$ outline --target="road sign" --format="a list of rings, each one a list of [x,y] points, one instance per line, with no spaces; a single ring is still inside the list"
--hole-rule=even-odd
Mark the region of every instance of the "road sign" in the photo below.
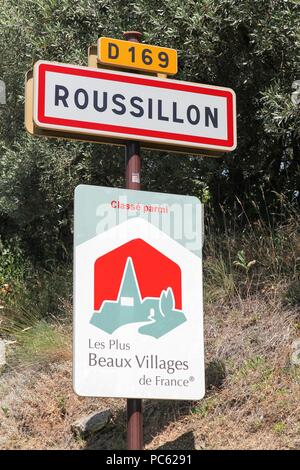
[[[104,37],[98,38],[98,60],[101,64],[110,65],[120,68],[126,68],[152,72],[163,73],[169,75],[173,75],[177,73],[177,51],[173,49],[155,46],[151,45]]]
[[[75,192],[75,217],[74,240],[75,244],[74,289],[74,388],[79,395],[87,396],[197,400],[204,396],[204,368],[202,306],[202,206],[198,199],[193,197],[83,185],[79,185]]]
[[[116,143],[125,143],[129,140],[139,140],[145,148],[156,146],[163,149],[172,149],[179,151],[202,153],[213,151],[224,152],[234,150],[236,142],[235,94],[231,89],[126,73],[40,61],[34,65],[34,89],[33,120],[36,127],[43,130],[70,134],[92,136],[91,140],[97,138]]]

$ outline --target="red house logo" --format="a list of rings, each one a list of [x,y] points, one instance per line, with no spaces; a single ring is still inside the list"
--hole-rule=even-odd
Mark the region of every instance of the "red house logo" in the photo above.
[[[144,323],[139,329],[139,333],[159,338],[187,320],[182,310],[182,294],[181,269],[176,263],[143,240],[139,238],[130,241],[100,257],[96,261],[94,267],[94,312],[90,323],[110,334],[118,328],[129,323]]]

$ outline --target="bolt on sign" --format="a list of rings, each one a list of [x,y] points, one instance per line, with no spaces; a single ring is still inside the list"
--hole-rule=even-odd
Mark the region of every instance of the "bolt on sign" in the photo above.
[[[127,68],[145,71],[147,72],[162,73],[169,75],[175,75],[177,72],[177,51],[173,49],[154,46],[142,43],[137,43],[124,40],[112,39],[114,38],[100,37],[97,42],[98,58],[99,63],[113,66],[121,68]]]
[[[194,197],[84,185],[79,185],[75,191],[74,248],[74,367],[73,381],[75,393],[84,396],[146,398],[195,400],[204,397],[203,299],[202,293],[202,204]]]
[[[83,135],[96,137],[112,143],[125,143],[129,140],[139,140],[143,147],[167,149],[182,152],[202,153],[232,151],[236,146],[236,125],[235,94],[231,89],[147,76],[49,62],[39,61],[34,66],[33,120],[36,128],[56,133],[61,132],[70,136]]]

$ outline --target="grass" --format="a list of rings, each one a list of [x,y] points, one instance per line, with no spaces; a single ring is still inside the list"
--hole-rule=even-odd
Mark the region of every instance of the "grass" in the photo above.
[[[286,431],[286,427],[285,423],[281,422],[278,422],[273,425],[273,429],[275,433],[280,434],[284,433]]]
[[[66,359],[70,359],[71,355],[71,331],[70,324],[65,324],[57,322],[52,322],[50,323],[44,320],[40,320],[30,327],[15,332],[14,337],[16,341],[16,347],[12,349],[9,359],[10,362],[15,363],[30,364],[48,362],[53,362]]]
[[[70,358],[71,342],[71,323],[70,284],[70,271],[60,268],[53,272],[49,272],[45,270],[37,272],[24,257],[17,243],[14,249],[11,244],[4,247],[3,243],[0,247],[0,307],[0,337],[10,341],[12,345],[8,349],[8,365],[16,366],[16,364],[33,364],[49,362]]]
[[[279,290],[274,290],[266,296],[259,293],[244,300],[241,307],[240,299],[236,297],[227,302],[211,304],[206,308],[205,323],[206,355],[207,368],[211,363],[218,364],[218,370],[222,370],[222,380],[217,383],[211,375],[212,387],[208,387],[205,398],[198,402],[175,402],[148,400],[144,404],[145,444],[147,449],[189,449],[193,448],[214,449],[288,449],[300,447],[299,420],[300,368],[291,364],[292,346],[298,334],[293,325],[298,312],[295,307],[278,305]],[[12,369],[0,377],[0,392],[2,411],[2,429],[0,433],[0,448],[77,449],[81,448],[120,449],[125,447],[126,417],[124,400],[83,398],[75,395],[72,390],[71,379],[71,360],[58,354],[55,360],[44,362],[43,354],[37,354],[34,346],[29,346],[29,357],[35,357],[40,368],[31,362],[22,362],[23,366]],[[109,407],[113,413],[113,424],[90,440],[78,440],[70,431],[71,424],[81,416]],[[43,337],[43,327],[29,330],[22,346],[26,350],[29,342]],[[54,325],[55,329],[60,330],[61,325]],[[251,320],[255,315],[256,321]]]
[[[191,413],[193,413],[199,415],[199,416],[204,418],[208,416],[216,405],[217,403],[217,401],[213,398],[209,398],[205,400],[204,400],[198,404],[198,405],[191,408]]]
[[[280,195],[282,204],[287,204],[284,208],[285,216],[281,222],[271,221],[271,214],[264,220],[257,212],[257,218],[250,221],[240,201],[241,211],[245,216],[247,221],[246,226],[238,229],[235,225],[235,220],[227,222],[225,219],[222,230],[216,226],[215,220],[208,207],[206,221],[206,236],[204,250],[205,299],[208,303],[220,300],[228,301],[235,296],[244,299],[258,292],[265,293],[276,289],[280,291],[281,301],[291,305],[299,305],[300,299],[300,236],[299,232],[300,216],[298,209],[290,204]],[[280,197],[276,193],[273,197]]]
[[[269,216],[265,221],[258,215],[255,221],[249,220],[244,228],[238,230],[233,221],[224,225],[222,232],[213,224],[211,215],[206,210],[206,233],[204,257],[205,329],[205,345],[207,389],[205,398],[198,402],[174,402],[149,400],[144,402],[145,430],[145,444],[147,449],[300,449],[300,411],[298,398],[300,394],[300,364],[293,362],[300,334],[299,283],[300,240],[299,235],[300,215],[291,208],[280,222],[274,224]],[[124,400],[80,398],[72,392],[71,377],[71,303],[69,275],[63,271],[36,273],[29,267],[16,266],[23,257],[15,257],[6,251],[2,256],[11,256],[2,271],[2,282],[10,287],[0,291],[0,321],[1,335],[15,343],[9,347],[8,366],[0,376],[1,419],[3,424],[0,433],[0,448],[22,448],[65,449],[92,448],[110,449],[125,448],[126,417]],[[70,431],[70,424],[81,416],[108,407],[113,411],[113,423],[103,432],[89,440],[78,440]]]
[[[218,307],[211,305],[207,312],[205,322],[206,356],[208,364],[217,357],[226,364],[226,374],[221,384],[208,390],[205,398],[198,402],[168,402],[146,401],[144,405],[145,421],[145,442],[148,449],[164,448],[169,449],[191,448],[192,441],[183,439],[188,433],[192,434],[195,447],[208,449],[221,448],[296,448],[299,444],[299,415],[300,369],[290,364],[291,346],[295,337],[295,331],[292,326],[294,312],[282,309],[281,320],[277,321],[278,313],[266,299],[259,298],[241,312],[238,321],[233,322],[226,304]],[[42,448],[46,449],[83,448],[118,449],[125,446],[125,426],[126,420],[124,400],[80,398],[73,393],[71,382],[71,364],[69,359],[57,357],[57,359],[39,367],[31,363],[23,363],[23,367],[12,369],[0,378],[0,391],[2,411],[2,429],[0,439],[5,439],[1,448]],[[71,423],[81,416],[107,407],[113,411],[113,425],[90,440],[78,440],[70,431]],[[257,326],[248,322],[247,316],[252,309],[261,311],[261,317]],[[258,329],[258,343],[252,341],[256,326]]]

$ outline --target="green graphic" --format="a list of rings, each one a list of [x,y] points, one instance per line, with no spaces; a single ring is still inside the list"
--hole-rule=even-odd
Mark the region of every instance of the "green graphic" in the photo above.
[[[157,338],[159,338],[186,321],[186,318],[183,312],[174,308],[175,302],[172,288],[168,286],[167,290],[162,290],[159,298],[151,297],[141,298],[139,286],[133,264],[132,259],[128,256],[117,300],[115,301],[104,301],[100,310],[94,313],[90,322],[93,325],[110,334],[120,327],[127,324],[140,322],[147,323],[139,328],[139,333]]]

